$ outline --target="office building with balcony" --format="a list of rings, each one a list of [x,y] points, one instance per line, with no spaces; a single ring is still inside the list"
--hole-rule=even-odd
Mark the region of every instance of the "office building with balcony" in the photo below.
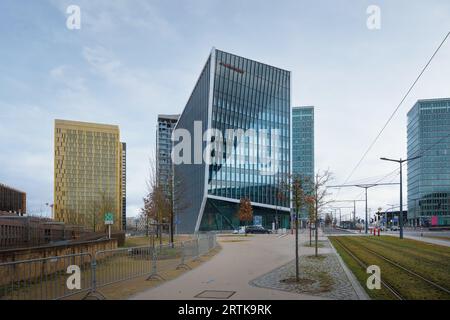
[[[184,160],[174,160],[175,191],[179,199],[175,205],[177,228],[179,232],[191,233],[201,231],[236,229],[243,223],[239,220],[238,212],[240,199],[247,198],[252,204],[254,220],[247,223],[260,225],[270,228],[277,221],[280,228],[287,228],[290,224],[290,196],[284,186],[290,174],[291,94],[291,72],[282,69],[222,51],[213,48],[175,128],[173,154]]]
[[[450,226],[450,98],[442,99],[419,100],[408,113],[407,136],[407,152],[408,158],[420,156],[420,158],[408,162],[408,222],[414,226]]]
[[[104,219],[105,213],[113,213],[114,219],[113,230],[121,230],[123,224],[122,220],[123,214],[124,193],[122,181],[125,170],[122,161],[124,157],[123,145],[120,141],[120,131],[118,126],[65,120],[55,120],[54,147],[54,216],[55,220],[75,225],[79,225],[99,231],[105,230]]]
[[[170,191],[168,183],[173,180],[173,173],[171,157],[172,147],[172,132],[179,118],[179,115],[158,115],[157,125],[156,140],[156,163],[157,179],[158,183],[163,189],[166,193]]]
[[[126,154],[126,143],[122,142],[121,144],[122,146],[121,171],[121,188],[122,202],[121,206],[122,214],[122,230],[126,230],[127,228],[127,216],[126,212],[127,208],[126,193]]]

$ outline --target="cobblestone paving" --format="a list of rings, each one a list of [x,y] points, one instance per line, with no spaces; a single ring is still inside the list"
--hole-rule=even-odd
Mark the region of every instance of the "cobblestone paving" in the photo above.
[[[334,253],[328,253],[326,254],[320,254],[317,258],[313,256],[300,256],[299,270],[300,274],[300,283],[295,283],[291,281],[295,279],[295,260],[251,281],[250,284],[254,286],[275,289],[292,292],[314,295],[324,297],[329,299],[346,300],[358,300],[358,297]],[[328,243],[324,243],[325,247],[329,247]]]

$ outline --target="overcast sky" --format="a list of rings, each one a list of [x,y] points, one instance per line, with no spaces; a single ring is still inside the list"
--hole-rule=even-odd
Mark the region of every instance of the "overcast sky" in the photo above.
[[[343,182],[397,105],[406,91],[450,28],[450,0],[422,0],[368,1],[360,0],[298,1],[247,0],[161,1],[142,0],[30,1],[2,0],[0,4],[0,181],[27,192],[29,210],[34,211],[45,210],[45,203],[53,201],[53,127],[55,118],[115,124],[120,125],[122,141],[127,142],[127,187],[128,215],[136,215],[144,194],[148,158],[155,148],[155,126],[158,113],[181,113],[212,47],[293,71],[293,105],[314,105],[316,109],[316,169],[329,169],[334,172],[336,185]],[[399,158],[406,156],[406,113],[419,98],[450,97],[450,41],[448,41],[365,160],[349,181],[372,182],[394,170],[394,165],[377,160],[382,156]],[[398,204],[398,186],[370,189],[369,206],[375,210],[388,204]],[[66,8],[72,4],[81,6],[81,30],[66,29]],[[369,30],[366,26],[368,5],[378,5],[381,10],[381,30]],[[342,189],[337,198],[350,199],[362,196],[359,189]],[[399,181],[394,173],[382,182]],[[357,213],[362,216],[362,202]]]

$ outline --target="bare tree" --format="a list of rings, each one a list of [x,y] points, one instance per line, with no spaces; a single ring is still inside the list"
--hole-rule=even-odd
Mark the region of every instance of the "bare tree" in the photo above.
[[[160,242],[162,242],[161,238],[162,230],[161,226],[168,220],[169,216],[169,206],[168,201],[165,195],[161,184],[158,178],[156,167],[156,161],[154,156],[149,158],[149,174],[148,178],[146,182],[147,188],[147,193],[143,199],[144,205],[141,209],[141,214],[146,222],[145,231],[146,229],[146,236],[149,236],[149,227],[152,222],[156,222],[157,228],[157,235],[160,239]]]
[[[312,187],[313,192],[312,197],[313,197],[314,211],[315,235],[315,256],[318,256],[318,230],[320,214],[323,207],[332,202],[331,200],[327,201],[326,199],[329,194],[327,191],[326,185],[333,179],[332,174],[329,170],[322,171],[324,172],[319,171],[316,173]]]
[[[324,220],[325,226],[329,226],[332,225],[333,219],[332,217],[328,212],[325,216],[325,222]]]
[[[156,161],[155,157],[149,157],[149,177],[146,182],[147,186],[147,193],[143,199],[144,205],[141,209],[141,214],[144,218],[146,222],[146,235],[149,236],[149,227],[152,221],[156,222],[157,230],[157,234],[162,244],[162,226],[169,226],[169,231],[170,243],[174,244],[174,237],[175,211],[182,210],[190,205],[186,201],[183,196],[185,193],[185,184],[182,176],[178,175],[176,178],[172,171],[163,182],[158,174],[156,166]]]
[[[309,190],[310,180],[307,176],[296,174],[289,176],[288,183],[284,182],[284,189],[291,193],[292,199],[292,206],[294,210],[295,217],[294,221],[295,237],[295,249],[296,281],[299,282],[299,256],[298,249],[299,247],[298,242],[299,238],[298,233],[298,228],[299,214],[306,202],[307,191]]]
[[[184,175],[180,174],[175,175],[173,169],[171,174],[169,174],[168,186],[166,191],[167,199],[167,206],[169,213],[170,240],[172,244],[174,243],[175,221],[175,212],[179,212],[188,208],[190,204],[185,198],[186,192],[186,185]]]
[[[107,213],[116,213],[117,210],[115,202],[113,198],[107,192],[103,190],[96,191],[96,198],[92,200],[89,204],[89,209],[88,214],[84,223],[86,226],[90,225],[95,233],[96,232],[104,230],[104,215]]]
[[[309,229],[309,245],[312,246],[312,226],[315,221],[315,208],[314,204],[315,202],[314,197],[310,196],[309,195],[306,199],[308,215]]]

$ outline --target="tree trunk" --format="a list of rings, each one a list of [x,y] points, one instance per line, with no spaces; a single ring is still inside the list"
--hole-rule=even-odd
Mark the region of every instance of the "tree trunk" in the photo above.
[[[296,266],[296,280],[298,283],[299,279],[299,264],[298,245],[298,210],[297,210],[295,218],[295,248]]]
[[[315,255],[317,258],[318,254],[318,213],[316,208],[315,217]]]
[[[170,242],[173,249],[174,237],[174,214],[172,210],[170,217],[170,225],[169,227],[170,231],[169,229],[170,235]]]
[[[310,219],[309,226],[309,245],[312,246],[312,222]]]

